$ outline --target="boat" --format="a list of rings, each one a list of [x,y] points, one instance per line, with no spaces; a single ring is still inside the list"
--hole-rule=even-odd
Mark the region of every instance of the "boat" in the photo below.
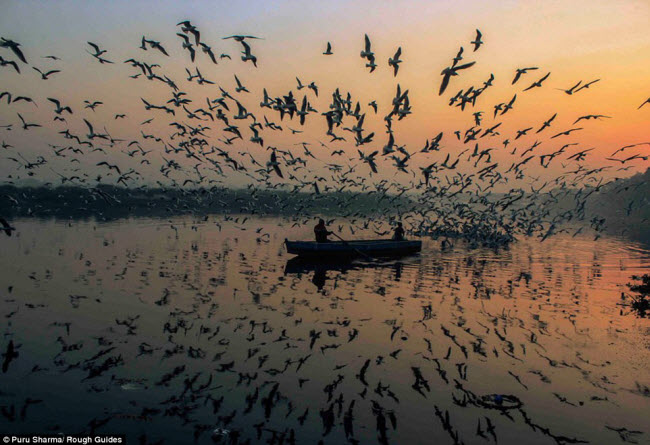
[[[400,256],[416,253],[421,251],[422,242],[418,240],[406,240],[402,241],[388,240],[362,240],[340,241],[332,241],[321,243],[310,241],[292,241],[285,238],[285,243],[288,253],[304,257],[342,258]]]
[[[319,260],[318,258],[301,256],[294,256],[286,260],[284,272],[285,275],[292,274],[306,274],[312,272],[320,272],[337,271],[345,273],[349,270],[364,264],[365,263],[355,262],[353,258],[343,258],[329,257]],[[374,263],[368,263],[373,267]]]

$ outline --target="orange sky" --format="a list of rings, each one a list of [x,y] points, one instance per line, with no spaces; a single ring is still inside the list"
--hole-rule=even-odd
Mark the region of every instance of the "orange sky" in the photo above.
[[[104,2],[66,2],[46,3],[26,1],[5,3],[0,21],[1,36],[20,42],[30,65],[63,71],[45,82],[27,65],[21,64],[22,76],[9,67],[0,68],[1,91],[33,97],[39,105],[0,103],[0,125],[14,123],[13,131],[0,130],[0,139],[16,147],[1,154],[15,156],[16,149],[31,161],[38,154],[53,157],[47,143],[64,144],[68,142],[53,135],[67,124],[51,123],[52,107],[45,97],[56,97],[75,111],[66,126],[76,134],[85,134],[84,117],[100,129],[105,125],[112,136],[132,140],[144,133],[169,134],[168,120],[163,113],[145,113],[140,97],[160,105],[171,97],[168,88],[158,82],[128,78],[138,70],[120,62],[130,57],[162,65],[159,72],[168,74],[194,101],[192,109],[205,106],[205,97],[218,98],[218,84],[228,90],[261,120],[264,114],[277,123],[279,116],[259,110],[263,86],[275,97],[292,90],[300,100],[305,91],[318,112],[326,111],[335,87],[348,92],[365,107],[367,131],[376,131],[374,142],[363,147],[365,151],[380,150],[387,141],[382,116],[388,112],[397,83],[409,91],[413,114],[393,125],[396,141],[413,153],[439,132],[444,131],[443,152],[413,158],[411,166],[425,165],[464,148],[452,133],[473,126],[473,111],[484,111],[484,128],[503,120],[499,137],[480,139],[480,148],[496,147],[493,155],[508,165],[513,159],[507,155],[516,145],[523,151],[537,140],[543,141],[536,154],[548,153],[568,142],[578,142],[580,148],[597,148],[587,160],[594,165],[614,165],[603,159],[620,146],[649,141],[650,104],[638,111],[638,106],[650,96],[650,40],[647,27],[650,17],[650,4],[644,1],[504,2],[465,1],[431,2],[328,2],[326,7],[321,3],[284,2],[192,3],[188,6],[169,2],[114,2],[109,10]],[[319,158],[328,159],[328,150],[318,147],[318,140],[357,159],[352,134],[338,129],[348,142],[328,143],[324,116],[309,115],[302,135],[264,131],[265,144],[301,152],[294,144],[308,140]],[[175,24],[187,18],[201,30],[201,40],[211,45],[216,54],[227,53],[234,59],[214,65],[200,53],[196,65],[215,86],[200,86],[186,82],[184,68],[192,66],[186,52],[181,49]],[[462,88],[480,85],[492,72],[495,76],[494,86],[480,97],[475,108],[462,111],[447,105],[448,98]],[[445,94],[439,98],[440,71],[449,64],[461,45],[465,47],[464,62],[476,60],[476,65],[453,78]],[[265,38],[250,43],[259,60],[258,69],[238,59],[241,44],[221,38],[232,33],[252,34]],[[365,32],[370,36],[379,67],[370,75],[359,55]],[[585,128],[571,136],[548,140],[553,134],[571,128],[577,116],[602,113],[612,119],[583,121],[577,126]],[[108,50],[106,57],[117,62],[113,65],[101,65],[85,52],[89,40]],[[492,105],[509,100],[517,92],[516,107],[501,120],[492,120]],[[138,49],[142,35],[161,42],[172,57]],[[240,121],[246,142],[234,148],[249,150],[261,163],[266,161],[269,153],[247,141],[251,134]],[[387,59],[401,45],[403,62],[396,79],[387,65]],[[570,97],[557,89],[600,78],[594,86]],[[296,75],[306,84],[314,80],[319,87],[319,99],[309,90],[296,91]],[[528,73],[514,86],[510,85],[517,67],[538,66],[539,70]],[[502,140],[513,140],[517,130],[532,126],[535,130],[503,150]],[[94,163],[107,158],[99,153],[81,159],[90,173],[97,173]],[[16,113],[47,128],[22,131]],[[521,92],[525,87],[549,71],[551,75],[542,88]],[[129,167],[131,160],[114,146],[109,159]],[[471,49],[476,27],[481,29],[485,44],[474,54]],[[558,115],[552,127],[539,135],[534,134],[539,125],[557,111]],[[83,109],[83,99],[101,100],[106,104],[95,112]],[[252,93],[235,94],[233,74],[237,74]],[[1,162],[1,177],[18,174],[12,161]],[[203,123],[212,127],[209,135],[212,144],[219,146],[220,124]],[[156,179],[160,158],[151,168],[137,167]],[[382,167],[383,177],[392,177],[395,171],[388,160]],[[366,104],[375,98],[381,106],[376,117]],[[631,164],[634,171],[646,170],[648,162],[638,160]],[[42,167],[35,176],[49,181],[54,175]],[[70,172],[69,159],[59,165],[52,161],[52,168]],[[332,41],[334,56],[322,56],[327,41]],[[537,161],[528,171],[533,176],[543,172]],[[52,53],[63,59],[57,63],[41,57]],[[16,59],[8,49],[0,49],[1,57]],[[114,121],[115,113],[127,113],[128,120]],[[140,122],[155,116],[153,124],[140,128]],[[650,153],[647,145],[629,153]],[[282,126],[300,127],[297,121],[286,122]],[[557,174],[559,170],[552,168],[543,173]],[[177,113],[177,121],[189,121]]]

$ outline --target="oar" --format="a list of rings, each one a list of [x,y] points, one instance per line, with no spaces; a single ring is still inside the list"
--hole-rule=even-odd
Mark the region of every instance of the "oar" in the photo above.
[[[357,249],[350,245],[348,241],[345,240],[335,233],[333,232],[331,232],[332,234],[345,244],[349,246],[355,251],[359,254],[367,258],[368,259],[373,259],[372,257]]]

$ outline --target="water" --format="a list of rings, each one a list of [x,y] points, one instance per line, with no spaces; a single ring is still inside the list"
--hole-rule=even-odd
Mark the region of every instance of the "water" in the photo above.
[[[12,338],[20,353],[0,379],[0,432],[126,433],[130,443],[216,443],[344,443],[348,442],[408,444],[431,443],[469,443],[534,444],[571,443],[574,439],[596,443],[650,442],[647,420],[650,412],[650,323],[621,306],[621,293],[632,275],[650,272],[650,252],[625,240],[555,237],[543,242],[523,239],[504,251],[470,250],[460,243],[443,252],[439,241],[424,240],[422,255],[397,260],[321,266],[288,262],[282,239],[310,237],[311,226],[295,227],[285,219],[241,217],[236,221],[213,215],[205,221],[191,218],[119,220],[114,222],[17,220],[18,233],[1,239],[0,307],[3,323],[2,351]],[[385,423],[385,435],[376,432]]]

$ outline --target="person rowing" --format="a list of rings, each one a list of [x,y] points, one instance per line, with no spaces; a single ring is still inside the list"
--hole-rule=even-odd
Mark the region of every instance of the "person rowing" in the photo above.
[[[397,241],[404,241],[405,239],[405,231],[403,227],[401,222],[398,222],[393,234],[392,240]]]
[[[314,231],[316,242],[320,243],[329,242],[328,236],[334,233],[327,230],[324,219],[319,219],[318,224],[314,227]]]

